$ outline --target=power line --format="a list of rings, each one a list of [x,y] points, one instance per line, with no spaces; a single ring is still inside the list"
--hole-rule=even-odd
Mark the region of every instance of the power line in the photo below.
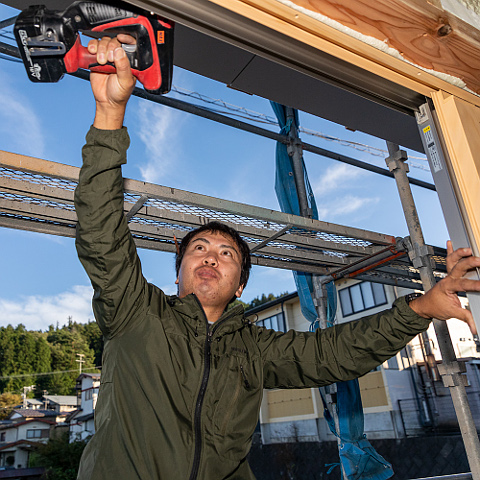
[[[155,95],[150,94],[143,89],[136,87],[132,95],[142,98],[147,99],[156,103],[168,106],[242,130],[246,131],[287,144],[288,140],[287,136],[235,119],[223,114],[215,112],[211,109],[176,99],[172,97]],[[306,151],[330,158],[388,177],[393,178],[393,174],[387,169],[334,152],[319,147],[302,142],[302,148]],[[0,52],[9,55],[19,57],[18,48],[13,47],[0,41]],[[410,177],[408,177],[410,183],[436,192],[435,186],[428,182]],[[71,75],[85,80],[89,80],[89,72],[81,69]],[[246,108],[242,112],[249,112]],[[265,115],[266,121],[270,122]],[[229,103],[229,108],[233,108]]]
[[[4,376],[0,376],[0,380],[1,380],[16,378],[31,377],[44,376],[62,374],[67,373],[71,373],[75,372],[78,373],[78,369],[74,369],[72,370],[57,371],[51,372],[34,373],[26,374],[10,375]],[[84,367],[83,370],[99,370],[99,368],[97,367]]]

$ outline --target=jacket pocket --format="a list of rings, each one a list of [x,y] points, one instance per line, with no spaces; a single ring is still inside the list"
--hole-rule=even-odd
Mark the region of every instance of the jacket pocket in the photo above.
[[[262,390],[261,383],[256,375],[254,366],[245,358],[238,356],[231,356],[227,378],[218,379],[223,384],[223,390],[215,410],[213,419],[214,427],[214,440],[217,451],[222,456],[231,460],[240,460],[245,457],[249,450],[251,439],[257,424]]]

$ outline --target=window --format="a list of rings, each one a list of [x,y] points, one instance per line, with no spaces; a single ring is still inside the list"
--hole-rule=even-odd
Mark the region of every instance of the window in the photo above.
[[[343,289],[339,291],[339,295],[342,312],[344,317],[387,303],[384,287],[382,284],[367,282],[363,282]]]
[[[1,432],[0,435],[0,442],[5,442],[6,438],[6,432]]]
[[[91,400],[92,398],[92,389],[89,389],[85,391],[85,401]]]
[[[259,326],[262,326],[268,329],[272,329],[276,331],[280,331],[285,332],[286,329],[285,324],[284,317],[283,313],[282,313],[257,321],[255,324]]]
[[[27,439],[42,438],[49,438],[49,429],[28,429],[27,432]]]

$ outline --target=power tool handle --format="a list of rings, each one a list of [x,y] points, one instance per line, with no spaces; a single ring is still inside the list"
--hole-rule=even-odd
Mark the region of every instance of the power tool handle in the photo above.
[[[93,29],[96,33],[101,32],[105,32],[105,36],[115,37],[118,33],[124,33],[136,37],[137,44],[136,51],[131,53],[126,52],[132,66],[132,73],[143,85],[147,91],[156,92],[159,90],[162,84],[162,74],[159,61],[157,48],[154,48],[157,44],[151,23],[144,17],[139,16],[138,18],[124,19],[119,22],[112,22]],[[65,68],[68,73],[74,72],[81,68],[88,69],[93,72],[108,73],[115,73],[115,68],[113,64],[98,65],[96,55],[90,53],[86,47],[82,46],[79,35],[73,47],[67,52],[64,58]],[[136,69],[133,65],[137,65]]]

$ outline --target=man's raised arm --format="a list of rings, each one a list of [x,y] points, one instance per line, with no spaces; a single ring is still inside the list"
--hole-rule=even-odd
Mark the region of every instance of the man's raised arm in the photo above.
[[[89,52],[97,54],[98,63],[115,62],[116,74],[91,73],[91,84],[96,103],[95,123],[87,135],[87,142],[83,149],[83,164],[75,194],[75,206],[78,218],[76,244],[78,255],[94,287],[93,307],[96,319],[105,336],[112,337],[126,326],[136,310],[142,307],[146,287],[136,249],[124,215],[123,181],[121,167],[126,161],[126,152],[129,145],[129,138],[126,128],[122,128],[126,106],[136,81],[131,73],[129,61],[117,40],[108,38],[89,42]]]

